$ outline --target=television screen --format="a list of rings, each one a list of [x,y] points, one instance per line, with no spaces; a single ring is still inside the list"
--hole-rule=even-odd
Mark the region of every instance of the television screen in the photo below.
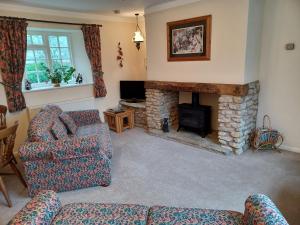
[[[128,100],[135,99],[140,100],[144,100],[145,98],[145,94],[144,81],[120,81],[120,94],[121,99]]]

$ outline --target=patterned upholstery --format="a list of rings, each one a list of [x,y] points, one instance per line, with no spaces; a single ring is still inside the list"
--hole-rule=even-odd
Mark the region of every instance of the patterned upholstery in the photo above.
[[[245,210],[244,215],[245,223],[249,225],[288,225],[287,221],[285,219],[281,213],[272,201],[271,199],[266,196],[262,194],[254,194],[256,195],[249,196],[246,201],[245,204]]]
[[[206,224],[215,225],[223,224],[230,225],[238,225],[243,224],[243,214],[238,212],[221,210],[200,209],[192,208],[180,208],[160,206],[155,206],[150,208],[148,222],[148,224],[153,225],[157,224],[170,225],[183,225],[187,224],[208,225]]]
[[[51,132],[53,136],[56,140],[63,139],[69,138],[68,137],[67,131],[64,125],[59,121],[54,121],[54,122],[51,128]]]
[[[58,106],[54,105],[46,105],[41,111],[38,115],[34,117],[30,123],[28,131],[28,141],[32,142],[47,141],[53,141],[55,140],[51,132],[51,128],[55,120],[59,120],[58,117],[61,113],[62,111]]]
[[[70,117],[66,112],[65,114],[64,112],[60,114],[59,117],[66,127],[71,134],[76,134],[77,128],[78,128],[75,123],[72,117]]]
[[[73,158],[76,156],[80,157],[83,153],[85,154],[90,153],[90,154],[102,151],[102,146],[100,142],[101,138],[97,135],[88,136],[64,139],[51,142],[27,142],[19,148],[20,157],[23,162],[29,161],[42,160],[51,160],[55,158],[53,157],[60,158]]]
[[[223,210],[200,209],[192,208],[180,208],[160,206],[148,207],[139,205],[123,204],[78,203],[74,203],[66,205],[61,208],[60,202],[53,191],[42,191],[35,197],[13,218],[9,224],[56,224],[54,225],[62,224],[66,225],[81,224],[97,224],[120,225],[142,225],[146,224],[153,225],[186,225],[190,224],[205,225],[287,225],[288,224],[274,204],[269,198],[263,195],[254,195],[249,197],[246,202],[245,216],[238,212]]]
[[[33,118],[29,125],[28,132],[28,141],[32,142],[36,142],[53,141],[55,140],[52,134],[51,133],[51,129],[52,125],[55,120],[55,115],[49,111],[44,110],[40,112],[39,113],[39,114]]]
[[[72,117],[75,123],[78,127],[95,124],[97,123],[101,123],[98,110],[86,110],[82,111],[73,111],[65,112]]]
[[[148,207],[144,206],[137,205],[123,204],[110,204],[76,203],[75,203],[64,206],[62,209],[57,215],[54,220],[52,224],[87,224],[102,224],[129,225],[146,225],[147,219]]]
[[[105,123],[95,123],[97,124],[87,125],[86,125],[79,127],[76,133],[76,136],[80,138],[87,137],[91,134],[98,134],[99,142],[101,145],[101,151],[102,151],[106,154],[108,158],[112,158],[112,144],[108,125]]]
[[[25,177],[28,183],[28,188],[29,196],[33,196],[41,190],[50,189],[58,192],[67,191],[90,187],[97,186],[108,186],[111,182],[111,162],[104,154],[96,154],[98,155],[82,156],[82,157],[59,160],[46,160],[30,161],[24,162],[25,170]]]
[[[92,126],[100,127],[91,129],[78,127],[78,130],[85,130],[82,136],[78,135],[68,136],[62,139],[56,140],[51,133],[52,123],[60,123],[59,116],[61,113],[60,107],[53,106],[47,106],[40,111],[32,121],[29,128],[29,139],[19,149],[19,154],[25,169],[25,175],[28,185],[29,196],[32,196],[40,190],[48,189],[59,192],[100,185],[107,186],[111,183],[111,168],[112,146],[108,126],[100,122],[98,110],[98,119],[92,119],[98,123]],[[97,112],[94,110],[89,110],[87,116],[91,115],[90,111]],[[79,115],[84,116],[84,111],[80,111]],[[83,122],[80,124],[86,124]]]
[[[59,106],[55,105],[54,105],[48,104],[50,105],[46,105],[42,110],[43,111],[50,111],[50,112],[55,114],[56,116],[60,115],[63,111],[62,110]]]
[[[53,219],[59,211],[61,207],[61,203],[60,201],[57,197],[56,193],[52,191],[42,191],[37,195],[28,203],[26,205],[8,224],[11,225],[28,225],[41,224],[46,225],[51,224]]]

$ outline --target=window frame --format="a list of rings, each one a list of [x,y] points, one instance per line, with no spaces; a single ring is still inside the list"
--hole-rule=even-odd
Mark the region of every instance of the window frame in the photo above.
[[[35,54],[34,50],[41,50],[41,49],[45,51],[46,61],[48,65],[47,65],[51,70],[53,67],[53,61],[55,60],[59,60],[61,64],[63,60],[61,57],[61,48],[68,48],[70,57],[70,66],[75,67],[73,55],[72,37],[72,33],[67,31],[50,30],[36,29],[32,29],[28,28],[27,31],[27,35],[41,35],[43,40],[43,45],[35,45],[33,44],[27,45],[27,50],[33,50],[34,54]],[[59,57],[59,59],[52,59],[51,56],[51,48],[49,42],[49,36],[56,36],[57,38],[60,36],[66,36],[67,38],[68,43],[68,47],[61,47],[58,40]],[[40,82],[39,79],[40,79],[38,74],[37,77],[38,83],[33,83],[32,85],[32,89],[35,90],[48,88],[52,87],[51,81],[47,82]],[[28,79],[27,72],[25,68],[23,79],[23,88],[24,86],[25,80]],[[72,79],[68,84],[62,82],[62,85],[69,85],[67,84],[73,85],[75,84],[76,79]],[[35,55],[34,56],[35,65],[37,65],[37,63]],[[34,71],[37,73],[37,70]],[[27,57],[27,53],[26,51],[26,55]],[[26,61],[27,63],[27,59],[26,57]]]

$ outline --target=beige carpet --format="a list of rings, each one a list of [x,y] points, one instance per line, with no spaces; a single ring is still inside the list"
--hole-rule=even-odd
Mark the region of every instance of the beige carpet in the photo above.
[[[288,152],[279,153],[270,151],[254,153],[249,151],[239,156],[227,156],[187,146],[146,134],[142,129],[133,129],[118,135],[112,132],[114,150],[113,163],[113,180],[111,186],[105,188],[97,187],[58,194],[64,204],[72,202],[104,202],[135,203],[149,205],[164,205],[188,207],[194,207],[237,210],[243,212],[245,199],[252,193],[260,192],[269,195],[278,206],[291,225],[300,224],[300,154]],[[13,215],[22,208],[29,199],[24,188],[15,176],[4,176],[14,207],[9,209],[0,193],[0,224],[6,224]]]

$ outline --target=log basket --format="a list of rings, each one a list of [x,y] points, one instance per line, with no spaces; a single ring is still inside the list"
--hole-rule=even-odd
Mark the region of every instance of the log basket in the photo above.
[[[260,150],[277,150],[280,152],[279,148],[283,142],[284,138],[280,132],[276,130],[271,128],[271,121],[269,116],[268,115],[264,115],[263,122],[263,127],[257,128],[252,132],[251,139],[251,145],[254,150],[255,148],[255,151]]]

